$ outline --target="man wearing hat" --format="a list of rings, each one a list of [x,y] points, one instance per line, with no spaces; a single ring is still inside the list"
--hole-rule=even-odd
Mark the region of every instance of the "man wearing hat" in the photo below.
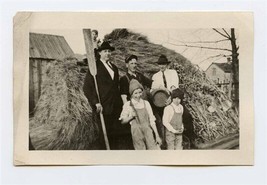
[[[120,91],[123,102],[124,103],[126,103],[129,99],[130,101],[129,87],[129,83],[132,79],[136,79],[142,86],[146,87],[151,88],[152,81],[151,80],[140,73],[137,72],[137,67],[138,57],[135,55],[128,55],[130,56],[126,57],[125,61],[127,69],[127,73],[123,76],[121,77],[120,82]]]
[[[152,81],[151,92],[153,94],[159,90],[165,90],[167,94],[170,94],[172,90],[178,88],[179,86],[179,79],[178,75],[176,71],[171,69],[168,69],[169,64],[171,63],[167,58],[165,55],[161,55],[158,60],[157,63],[159,65],[160,71],[154,74],[152,77],[153,83]],[[152,106],[154,111],[157,121],[156,120],[157,127],[163,142],[162,148],[165,149],[166,145],[165,138],[165,129],[162,123],[162,119],[164,107],[158,107],[154,105]],[[166,100],[165,105],[169,104],[171,100],[171,98],[170,98]]]
[[[118,142],[120,126],[121,124],[117,121],[119,117],[122,107],[122,101],[120,96],[119,85],[119,77],[118,68],[113,64],[110,61],[111,52],[114,51],[115,48],[111,46],[108,42],[103,42],[97,50],[101,58],[96,59],[96,64],[97,72],[96,79],[98,87],[100,99],[98,98],[93,77],[89,70],[85,78],[84,87],[83,86],[84,93],[88,100],[95,114],[96,113],[103,112],[106,128],[107,134],[109,141],[111,149],[118,149]]]
[[[168,69],[168,65],[171,63],[167,58],[165,55],[161,55],[158,60],[157,63],[159,65],[160,71],[153,75],[152,80],[153,80],[151,89],[153,90],[154,89],[164,88],[168,90],[170,92],[174,89],[178,88],[179,86],[179,80],[178,75],[176,71],[171,69]]]

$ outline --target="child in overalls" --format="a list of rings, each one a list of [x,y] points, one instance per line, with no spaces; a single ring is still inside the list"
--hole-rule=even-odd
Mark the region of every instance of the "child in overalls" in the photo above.
[[[144,100],[141,98],[143,91],[143,87],[136,79],[131,79],[129,87],[129,92],[131,97],[130,101],[126,102],[123,107],[120,118],[123,124],[130,123],[131,127],[131,131],[133,143],[135,150],[156,150],[160,149],[158,145],[161,145],[161,140],[158,133],[155,123],[155,118],[153,114],[152,109],[148,101]],[[154,131],[156,139],[154,138],[153,131]]]
[[[167,145],[167,149],[170,150],[181,150],[183,149],[182,142],[182,135],[184,128],[182,119],[183,111],[183,107],[180,103],[183,98],[183,92],[182,92],[178,89],[174,89],[171,94],[172,102],[171,104],[165,107],[163,115],[163,125],[166,127],[165,132],[165,137]]]

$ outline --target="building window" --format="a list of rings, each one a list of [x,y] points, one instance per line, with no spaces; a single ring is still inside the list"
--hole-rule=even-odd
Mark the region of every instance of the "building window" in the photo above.
[[[212,68],[212,75],[215,76],[216,76],[216,68]]]

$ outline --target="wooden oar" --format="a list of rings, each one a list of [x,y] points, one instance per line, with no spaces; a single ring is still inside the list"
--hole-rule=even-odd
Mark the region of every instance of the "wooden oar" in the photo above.
[[[96,79],[97,71],[95,57],[93,44],[92,37],[91,29],[83,29],[83,33],[85,42],[86,52],[88,62],[88,66],[91,74],[93,76],[96,90],[96,93],[98,97],[99,102],[101,105],[101,102],[98,89],[97,81]],[[110,149],[109,143],[106,130],[105,123],[102,111],[100,113],[100,118],[103,132],[106,148],[107,150],[111,150]]]

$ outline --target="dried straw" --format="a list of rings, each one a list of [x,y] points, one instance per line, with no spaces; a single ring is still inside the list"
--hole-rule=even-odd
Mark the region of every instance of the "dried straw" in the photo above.
[[[99,149],[101,141],[99,131],[98,120],[92,113],[91,107],[83,93],[82,87],[84,82],[83,77],[79,72],[77,65],[69,60],[63,61],[54,61],[49,64],[47,68],[42,86],[42,92],[36,107],[34,116],[30,123],[30,134],[34,147],[38,150],[80,150]]]

